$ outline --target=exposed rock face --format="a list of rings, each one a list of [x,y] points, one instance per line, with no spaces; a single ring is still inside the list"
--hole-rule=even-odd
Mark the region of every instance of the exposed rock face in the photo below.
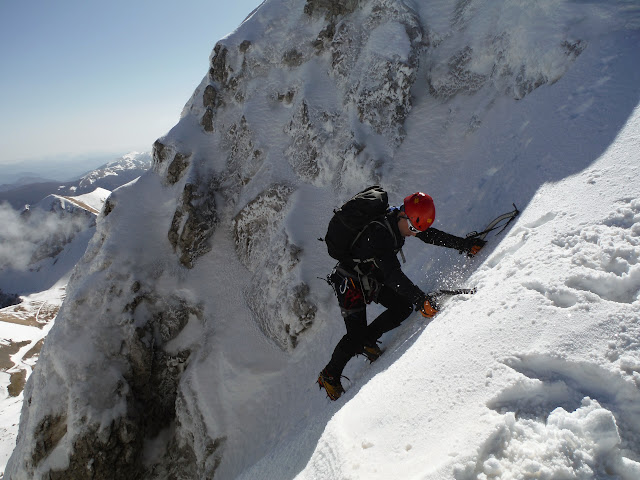
[[[56,416],[47,416],[40,421],[34,432],[36,440],[36,447],[33,453],[33,463],[36,465],[49,455],[53,449],[57,445],[67,432],[67,419],[65,415],[58,415]]]
[[[192,180],[186,181],[176,207],[168,234],[169,241],[184,267],[192,268],[197,258],[207,253],[211,248],[208,242],[215,230],[218,220],[214,195],[214,189],[210,182],[205,181],[194,173]],[[163,177],[169,186],[173,186],[184,180],[191,164],[191,154],[184,154],[157,141],[154,145],[154,170]]]
[[[106,480],[114,477],[123,478],[136,478],[143,474],[141,466],[136,461],[136,456],[140,454],[142,445],[142,437],[136,424],[126,418],[122,418],[112,422],[107,428],[101,428],[96,424],[86,426],[85,435],[74,443],[74,453],[69,460],[69,466],[62,470],[49,470],[48,478],[54,480],[65,480],[71,478],[80,478],[84,475],[97,480]],[[67,425],[61,422],[67,419],[58,417],[53,420],[63,435],[67,431],[62,429]],[[55,430],[46,425],[42,433],[55,434]]]
[[[290,164],[298,176],[305,181],[312,182],[321,174],[321,167],[318,162],[318,157],[321,155],[320,150],[327,137],[321,139],[309,117],[309,109],[307,103],[303,101],[298,113],[293,117],[286,130],[291,136],[293,141],[287,152],[287,156]]]
[[[183,177],[189,167],[191,154],[185,154],[170,146],[165,145],[158,140],[153,144],[153,163],[152,167],[160,176],[164,178],[169,185],[174,185]]]
[[[113,200],[109,197],[105,202],[102,212],[102,215],[105,217],[109,215],[113,210],[115,208],[115,204]]]
[[[405,137],[403,123],[411,108],[411,87],[416,82],[421,53],[430,45],[416,12],[399,2],[377,0],[361,10],[358,1],[339,2],[322,0],[309,0],[304,7],[304,15],[325,23],[320,32],[311,37],[292,38],[288,44],[256,48],[247,39],[236,44],[223,40],[215,46],[207,81],[196,93],[187,110],[198,117],[203,130],[212,135],[221,134],[230,154],[226,172],[236,168],[255,170],[263,160],[260,146],[248,144],[251,120],[241,114],[242,106],[250,96],[268,95],[291,109],[291,116],[284,129],[292,140],[286,151],[289,162],[302,181],[320,186],[343,183],[339,173],[343,170],[344,157],[327,155],[329,151],[336,149],[363,166],[363,171],[369,171],[371,182],[377,179],[376,167],[387,158],[380,158],[380,153],[369,153],[353,123],[360,123],[382,137],[390,145],[389,158]],[[254,90],[257,84],[277,84],[278,80],[266,81],[270,76],[280,77],[282,68],[294,69],[307,68],[315,62],[330,60],[330,76],[336,87],[336,96],[343,104],[333,111],[298,93],[300,85],[291,84],[276,92]],[[221,192],[225,196],[223,185],[232,176],[227,173],[220,176]],[[240,120],[231,120],[230,114],[237,106]],[[399,38],[392,47],[387,45],[389,35]],[[246,180],[252,178],[250,173],[242,175]]]
[[[169,347],[189,322],[200,323],[204,321],[202,308],[177,295],[159,296],[149,286],[136,281],[126,290],[122,288],[126,281],[117,274],[112,283],[105,285],[108,295],[99,299],[78,295],[65,307],[78,314],[87,309],[104,312],[99,319],[105,324],[109,315],[119,315],[119,334],[112,326],[99,331],[93,350],[97,361],[102,361],[106,370],[100,391],[83,392],[82,377],[77,378],[65,394],[76,400],[57,405],[68,409],[33,420],[31,435],[36,439],[34,452],[22,458],[22,469],[32,478],[38,478],[46,472],[46,478],[67,479],[91,478],[104,480],[116,478],[146,478],[153,471],[164,471],[172,478],[213,478],[224,444],[224,438],[207,438],[211,443],[206,458],[196,454],[191,426],[185,431],[179,418],[181,407],[178,398],[178,384],[189,362],[190,350]],[[174,433],[165,440],[172,447],[170,456],[156,458],[142,463],[145,442],[152,441],[169,428]],[[57,375],[50,371],[45,359],[49,355],[62,355],[44,348],[44,364],[33,374],[38,382],[54,381]],[[63,448],[67,442],[73,442],[72,452],[65,465],[49,460],[56,448]],[[188,469],[177,458],[190,459]],[[25,423],[30,426],[29,410],[25,410]],[[29,404],[31,394],[28,390],[25,395]],[[110,307],[99,306],[106,300]],[[66,385],[58,379],[60,389]],[[58,343],[52,349],[63,348]],[[82,328],[76,325],[71,329]]]
[[[417,14],[401,3],[380,1],[375,3],[366,19],[352,22],[345,20],[336,25],[330,48],[334,72],[350,86],[347,99],[354,104],[360,121],[371,126],[375,132],[391,139],[397,147],[404,138],[403,123],[411,107],[411,95],[410,90],[417,77],[417,71],[420,61],[420,55],[429,43]],[[393,48],[388,48],[388,38],[395,38]],[[364,48],[375,45],[374,49]]]
[[[217,111],[231,101],[240,102],[244,99],[243,93],[238,87],[246,69],[244,58],[251,45],[250,41],[244,41],[232,52],[223,42],[215,45],[208,76],[209,83],[202,92],[202,103],[204,110],[200,122],[205,132],[212,133],[216,130],[215,121]]]
[[[187,183],[184,188],[180,203],[175,212],[168,235],[169,240],[180,261],[185,267],[190,268],[194,266],[196,259],[210,251],[211,247],[208,242],[215,230],[218,220],[213,188],[205,183]]]
[[[540,86],[553,83],[561,77],[569,66],[582,52],[587,46],[582,40],[560,40],[544,53],[548,57],[540,64],[536,65],[522,63],[525,57],[518,54],[522,47],[511,32],[498,30],[493,32],[483,49],[476,51],[469,45],[465,45],[447,54],[452,47],[445,39],[438,39],[438,49],[441,53],[436,54],[427,78],[430,93],[439,99],[448,100],[459,94],[473,94],[486,86],[491,88],[490,92],[491,96],[507,94],[518,101]],[[473,2],[461,1],[458,5],[452,20],[453,29],[464,31],[470,22],[474,6]],[[545,63],[556,63],[557,67],[551,75],[541,64]],[[445,55],[441,60],[440,55]]]
[[[213,132],[214,130],[213,119],[214,111],[222,105],[221,99],[216,88],[212,85],[207,85],[204,91],[203,100],[203,105],[206,110],[201,120],[201,124],[206,132]]]
[[[263,152],[254,146],[254,134],[243,115],[238,121],[232,124],[227,130],[222,140],[222,146],[227,153],[225,169],[216,176],[216,187],[229,203],[233,203],[242,190],[254,177],[262,165],[264,160]]]
[[[19,295],[12,293],[5,293],[0,288],[0,308],[4,308],[8,306],[15,305],[19,304],[21,301]]]
[[[312,16],[323,15],[327,23],[310,46],[312,50],[307,54],[311,59],[314,55],[329,56],[331,60],[331,77],[343,91],[343,110],[334,112],[323,110],[307,99],[300,99],[286,131],[292,138],[292,143],[287,152],[290,163],[302,180],[318,185],[336,182],[343,183],[346,179],[340,178],[345,162],[362,164],[363,170],[370,172],[370,182],[377,179],[377,167],[385,158],[371,158],[349,123],[352,118],[382,137],[393,150],[401,144],[405,134],[403,124],[411,108],[411,88],[417,78],[421,52],[429,45],[416,13],[403,4],[383,0],[368,4],[368,9],[358,10],[358,2],[308,1],[304,11]],[[327,152],[336,148],[344,154],[337,158],[328,156]],[[387,43],[389,37],[397,39],[391,49]]]
[[[214,55],[211,62],[211,68],[209,74],[211,79],[215,82],[225,84],[229,78],[229,74],[234,70],[228,68],[226,60],[228,51],[226,47],[219,43],[214,48]]]
[[[299,264],[301,249],[290,242],[281,225],[287,213],[287,204],[293,188],[283,185],[275,185],[260,194],[239,212],[233,222],[236,251],[242,262],[253,275],[251,288],[246,292],[246,299],[255,316],[262,331],[282,348],[287,349],[295,347],[299,334],[311,326],[315,317],[316,307],[308,300],[309,288],[304,282],[296,281],[294,268]],[[276,297],[271,293],[275,290],[282,292]]]
[[[469,94],[476,92],[482,87],[487,79],[487,76],[470,71],[465,68],[471,60],[473,52],[471,48],[467,46],[452,57],[448,63],[449,75],[439,84],[432,82],[429,84],[431,95],[447,99],[452,97],[461,92]]]
[[[314,13],[321,13],[329,17],[335,17],[351,13],[358,7],[359,0],[347,0],[343,1],[339,0],[308,0],[304,8],[305,13],[311,15]]]

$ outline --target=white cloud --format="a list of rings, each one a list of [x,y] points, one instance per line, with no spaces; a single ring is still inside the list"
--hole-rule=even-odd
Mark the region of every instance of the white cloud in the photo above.
[[[77,232],[85,228],[89,221],[87,217],[66,212],[49,212],[38,209],[32,209],[25,213],[16,211],[8,203],[0,204],[0,224],[2,228],[0,232],[0,269],[9,268],[17,270],[26,270],[30,265],[44,257],[54,254],[70,241]]]

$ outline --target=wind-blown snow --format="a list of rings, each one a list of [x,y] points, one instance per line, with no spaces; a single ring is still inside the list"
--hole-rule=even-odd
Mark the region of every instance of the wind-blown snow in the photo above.
[[[224,83],[206,78],[184,110],[181,122],[162,141],[168,151],[185,153],[115,192],[72,282],[64,306],[26,391],[19,442],[6,470],[16,479],[24,478],[39,420],[67,417],[68,431],[35,471],[36,476],[67,467],[75,438],[91,434],[85,422],[107,430],[127,407],[121,379],[129,374],[122,358],[129,338],[159,309],[191,304],[183,330],[163,346],[169,354],[192,353],[177,386],[176,421],[146,444],[144,463],[163,479],[168,439],[175,428],[179,446],[193,448],[194,456],[185,466],[222,479],[421,479],[434,480],[640,478],[640,188],[640,63],[640,8],[633,2],[471,1],[371,2],[336,24],[331,53],[310,45],[326,25],[325,15],[303,16],[301,0],[269,0],[219,45],[229,47],[226,66],[215,75],[239,75],[210,124],[207,109],[215,103],[210,87]],[[345,396],[330,403],[314,382],[345,329],[332,292],[321,279],[334,266],[317,237],[323,236],[332,208],[373,180],[389,189],[392,203],[419,189],[435,197],[438,228],[459,235],[478,229],[515,203],[523,213],[474,260],[409,238],[404,271],[425,291],[454,286],[478,286],[476,295],[447,300],[441,313],[428,325],[418,313],[381,338],[385,354],[371,366],[359,356],[348,365]],[[187,269],[180,264],[166,236],[175,223],[181,229],[188,220],[174,221],[188,184],[205,185],[213,171],[211,200],[200,190],[199,205],[217,205],[217,225],[207,250]],[[129,298],[118,290],[161,299],[130,314]],[[292,298],[315,309],[310,327],[293,315]],[[245,40],[246,56],[235,53]],[[371,320],[381,307],[371,305]]]

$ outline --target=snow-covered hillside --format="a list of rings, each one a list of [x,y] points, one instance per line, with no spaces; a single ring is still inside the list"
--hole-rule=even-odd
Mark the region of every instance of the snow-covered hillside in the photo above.
[[[67,296],[26,387],[17,446],[7,466],[7,478],[301,479],[382,478],[425,479],[640,478],[640,325],[640,187],[638,183],[640,130],[640,7],[634,2],[395,0],[332,2],[321,0],[265,0],[236,31],[216,44],[208,73],[186,106],[179,124],[154,144],[153,170],[110,196],[102,211],[97,229],[67,288]],[[333,208],[372,182],[385,186],[394,204],[419,189],[436,199],[436,228],[458,235],[480,228],[515,203],[523,213],[474,260],[415,240],[407,242],[405,271],[424,291],[453,286],[478,286],[477,295],[451,298],[428,326],[417,313],[382,338],[385,354],[371,366],[360,357],[349,363],[346,395],[332,404],[314,382],[345,329],[333,294],[322,278],[334,267],[321,241]],[[371,305],[370,318],[381,308]]]
[[[99,188],[111,191],[134,180],[149,169],[152,161],[151,152],[131,152],[85,173],[79,178],[69,172],[69,180],[59,181],[31,179],[24,179],[13,185],[0,185],[0,203],[7,202],[16,209],[21,209],[25,206],[37,203],[47,196],[53,194],[61,196],[77,196],[90,193]]]
[[[86,193],[93,191],[97,188],[103,188],[108,190],[112,190],[133,180],[146,171],[151,166],[151,152],[131,152],[96,169],[82,176],[77,183],[69,186],[69,191],[75,194]]]

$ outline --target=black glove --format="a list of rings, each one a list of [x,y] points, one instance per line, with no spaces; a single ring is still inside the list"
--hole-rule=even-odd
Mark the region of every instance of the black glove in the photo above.
[[[415,302],[415,310],[420,312],[424,317],[429,318],[433,318],[438,312],[440,307],[439,307],[436,296],[432,294],[424,294],[419,300]]]
[[[484,246],[487,242],[479,238],[471,236],[473,237],[468,237],[463,240],[463,244],[460,253],[467,253],[468,256],[475,256]]]

